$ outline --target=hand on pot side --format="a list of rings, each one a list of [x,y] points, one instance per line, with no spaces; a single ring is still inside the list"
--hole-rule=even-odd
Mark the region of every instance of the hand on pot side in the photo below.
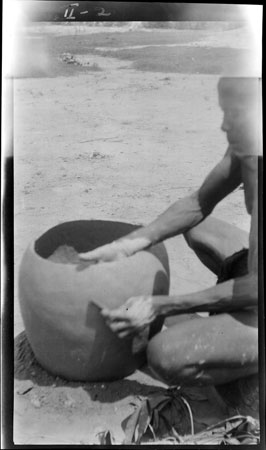
[[[136,334],[143,329],[152,322],[156,317],[156,313],[154,305],[152,296],[140,296],[130,298],[125,304],[120,307],[116,309],[111,310],[107,309],[103,309],[101,313],[105,319],[106,322],[113,332],[117,333],[120,338],[123,338],[127,336],[132,334]]]

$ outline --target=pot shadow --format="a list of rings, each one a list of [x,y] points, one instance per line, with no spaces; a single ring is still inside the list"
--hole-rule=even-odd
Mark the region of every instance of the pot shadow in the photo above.
[[[140,372],[133,374],[129,377],[140,377],[142,381],[126,378],[114,381],[86,382],[69,381],[48,372],[40,366],[35,357],[26,336],[25,330],[15,338],[15,362],[14,371],[15,379],[21,381],[25,381],[25,386],[19,386],[20,394],[26,394],[32,388],[40,387],[55,388],[81,388],[93,403],[95,401],[104,404],[110,404],[128,398],[128,404],[132,403],[136,399],[137,403],[144,398],[151,396],[153,394],[165,392],[167,387],[156,384],[156,380],[149,382],[147,375],[153,377],[146,365],[137,370]],[[254,375],[219,387],[219,394],[227,406],[230,407],[231,415],[240,414],[245,415],[249,415],[259,420],[259,407],[258,376]],[[220,407],[211,390],[207,396],[201,387],[187,387],[185,391],[191,405],[193,406],[194,416],[197,422],[205,427],[210,419],[214,423],[222,419],[221,415]],[[33,383],[30,386],[28,382]]]
[[[162,388],[159,386],[139,382],[135,380],[131,380],[126,378],[112,381],[86,382],[70,381],[58,376],[52,374],[43,368],[37,361],[27,338],[25,331],[23,331],[15,338],[14,357],[14,374],[15,380],[24,381],[29,381],[40,387],[59,387],[82,388],[88,394],[92,401],[98,401],[104,403],[112,403],[123,399],[129,396],[146,396],[156,392],[161,392]],[[146,375],[151,375],[146,365],[138,370]]]

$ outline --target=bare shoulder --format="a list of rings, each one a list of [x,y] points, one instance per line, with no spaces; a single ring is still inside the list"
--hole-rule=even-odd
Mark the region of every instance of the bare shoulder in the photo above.
[[[240,179],[242,175],[241,166],[242,166],[241,161],[235,154],[230,146],[229,146],[226,151],[224,155],[215,168],[216,172],[220,172],[222,176],[234,176],[238,175],[239,180]]]
[[[245,203],[246,204],[247,212],[251,215],[254,208],[254,204],[257,200],[258,192],[258,160],[257,156],[251,155],[247,155],[241,159],[241,169],[242,177],[244,185]]]
[[[229,145],[224,155],[223,159],[229,160],[236,165],[241,166],[241,162],[239,157],[235,154],[233,147],[230,145]]]
[[[224,156],[206,177],[197,193],[199,203],[204,214],[205,215],[210,214],[213,208],[224,198],[240,185],[242,181],[242,176],[241,165],[238,158],[235,157],[230,147],[229,146]]]

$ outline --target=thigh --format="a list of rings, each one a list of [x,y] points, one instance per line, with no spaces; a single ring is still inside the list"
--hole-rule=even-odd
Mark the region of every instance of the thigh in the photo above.
[[[187,232],[184,236],[188,244],[195,252],[201,261],[213,272],[218,275],[221,265],[225,259],[244,248],[248,248],[248,243],[249,237],[248,233],[224,221],[212,217],[208,217],[202,222]]]
[[[258,356],[258,340],[257,317],[253,311],[233,313],[235,314],[221,314],[205,318],[199,318],[178,324],[157,335],[150,341],[148,349],[148,358],[152,367],[160,373],[164,379],[173,380],[180,378],[180,373],[186,373],[188,377],[196,378],[203,372],[213,371],[211,382],[220,384],[242,376],[257,372]]]
[[[186,313],[188,314],[176,315],[170,316],[165,318],[164,323],[164,325],[168,328],[175,325],[192,320],[196,319],[201,317],[201,315],[196,313]],[[208,313],[206,313],[205,316],[208,315]]]

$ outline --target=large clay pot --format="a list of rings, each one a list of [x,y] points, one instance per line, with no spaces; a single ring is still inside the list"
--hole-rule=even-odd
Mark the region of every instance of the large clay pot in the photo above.
[[[112,309],[121,305],[130,297],[144,294],[167,295],[169,291],[169,272],[168,257],[163,244],[156,245],[147,251],[140,252],[131,257],[119,261],[91,265],[53,262],[49,259],[58,247],[65,245],[73,247],[77,252],[86,252],[126,235],[137,227],[133,225],[119,222],[99,221],[84,221],[65,222],[49,230],[29,246],[25,253],[21,264],[19,278],[19,293],[21,309],[27,336],[37,360],[45,368],[55,374],[72,380],[91,381],[118,379],[130,374],[143,363],[143,351],[133,351],[133,338],[119,339],[106,325],[97,306],[107,306]],[[154,321],[150,328],[150,337],[161,329],[162,319]]]

